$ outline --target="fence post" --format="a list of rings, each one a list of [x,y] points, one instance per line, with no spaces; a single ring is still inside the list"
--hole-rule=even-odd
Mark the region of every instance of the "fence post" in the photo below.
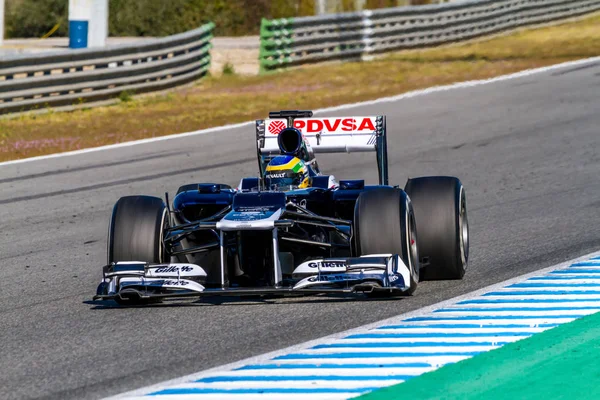
[[[4,44],[3,43],[4,35],[4,26],[5,28],[4,20],[5,0],[0,0],[0,45]]]
[[[362,42],[363,48],[361,56],[361,60],[368,61],[373,59],[372,53],[373,49],[372,45],[373,43],[372,39],[373,31],[372,27],[373,23],[371,19],[372,11],[370,10],[365,10],[361,12],[362,14],[362,32],[361,30],[362,38]]]
[[[69,48],[105,47],[108,30],[108,0],[69,0]]]
[[[315,0],[315,14],[317,15],[321,15],[326,13],[326,1],[328,0]]]
[[[91,10],[88,37],[88,47],[104,47],[106,44],[106,40],[108,36],[108,28],[109,8],[108,0],[93,0]]]
[[[89,23],[89,6],[90,0],[69,0],[69,47],[73,49],[86,48],[87,46]]]

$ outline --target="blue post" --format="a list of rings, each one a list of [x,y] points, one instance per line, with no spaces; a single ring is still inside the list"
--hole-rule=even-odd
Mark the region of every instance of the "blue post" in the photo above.
[[[89,23],[88,21],[74,20],[69,20],[69,47],[73,49],[87,48],[88,44],[88,27]]]

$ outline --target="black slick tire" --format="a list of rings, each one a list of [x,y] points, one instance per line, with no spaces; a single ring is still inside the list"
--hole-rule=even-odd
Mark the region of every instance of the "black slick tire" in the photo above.
[[[410,288],[402,294],[409,295],[415,292],[419,278],[419,261],[417,242],[417,232],[414,215],[410,201],[405,192],[399,189],[383,187],[361,193],[356,202],[353,227],[355,252],[357,256],[372,254],[399,254],[404,263],[410,270]]]
[[[432,176],[409,179],[406,185],[405,190],[412,202],[419,234],[418,243],[423,268],[420,275],[423,280],[462,279],[468,266],[469,248],[468,225],[465,189],[458,178],[445,176]]]
[[[164,229],[168,223],[167,209],[161,198],[147,196],[127,196],[119,199],[114,207],[109,227],[107,249],[108,263],[123,261],[138,261],[150,263],[164,263],[167,258],[163,248],[162,238]],[[133,298],[129,299],[116,299],[117,303],[124,305],[136,305],[153,303],[157,301],[143,301],[139,299]]]
[[[162,244],[163,229],[166,223],[167,214],[166,207],[162,199],[149,196],[127,196],[119,199],[114,207],[109,228],[108,239],[108,263],[122,261],[140,261],[152,263],[159,263],[166,262]]]

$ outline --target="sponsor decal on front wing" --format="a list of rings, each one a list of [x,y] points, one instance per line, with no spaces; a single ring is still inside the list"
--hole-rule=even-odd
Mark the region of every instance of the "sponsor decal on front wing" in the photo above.
[[[125,278],[121,278],[119,282],[119,290],[129,287],[155,289],[179,289],[190,290],[198,292],[204,291],[204,286],[196,282],[185,279],[166,279],[154,278],[132,277],[127,277]]]
[[[353,272],[354,273],[336,274],[328,274],[312,275],[301,280],[294,285],[293,289],[300,289],[313,286],[333,284],[338,283],[336,284],[347,282],[349,286],[367,280],[376,281],[383,285],[384,285],[385,276],[384,273],[375,273]]]
[[[294,270],[293,274],[314,274],[318,272],[347,272],[347,263],[345,259],[339,260],[322,260],[313,260],[305,262],[301,264]]]
[[[177,263],[169,264],[152,266],[148,267],[148,268],[145,274],[146,277],[172,277],[176,278],[181,277],[206,277],[207,275],[203,268],[197,265],[191,264]]]

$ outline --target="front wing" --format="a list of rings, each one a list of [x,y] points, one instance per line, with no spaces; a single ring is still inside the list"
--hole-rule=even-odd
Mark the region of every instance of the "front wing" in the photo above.
[[[294,274],[295,280],[293,285],[281,285],[249,288],[239,287],[207,288],[202,285],[206,277],[206,273],[200,266],[192,264],[152,264],[141,262],[118,262],[105,266],[103,270],[103,279],[99,286],[94,300],[134,300],[214,296],[285,295],[295,295],[325,293],[369,293],[378,292],[401,293],[409,289],[410,281],[410,272],[399,256],[387,254],[340,259],[323,259],[306,262],[295,269]]]

